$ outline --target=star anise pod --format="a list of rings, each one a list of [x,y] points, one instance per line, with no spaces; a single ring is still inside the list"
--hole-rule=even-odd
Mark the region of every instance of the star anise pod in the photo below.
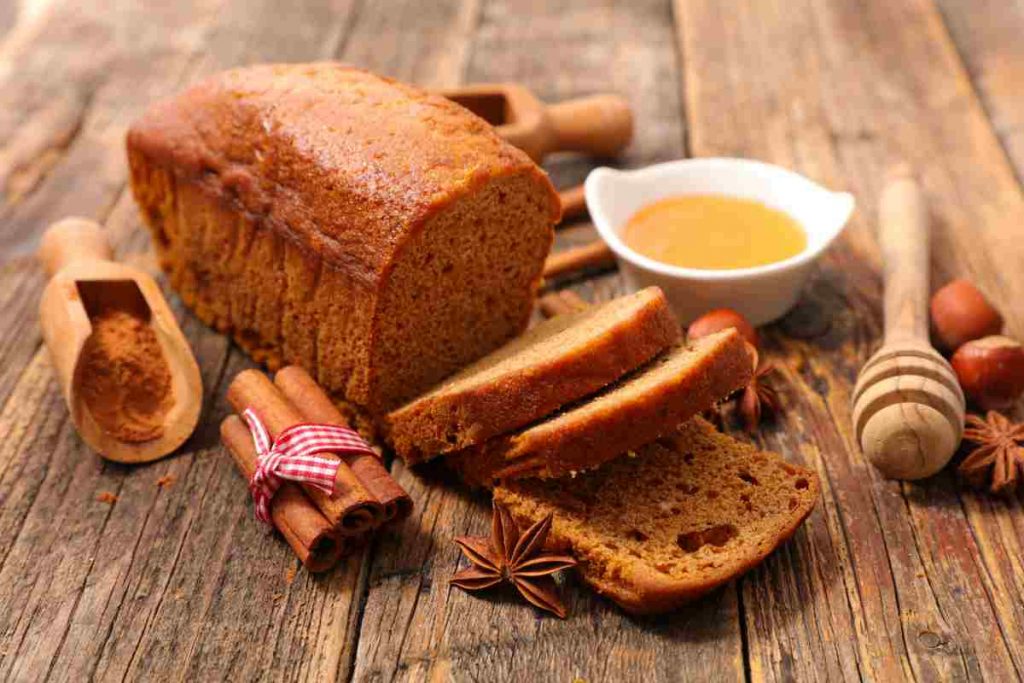
[[[766,378],[777,370],[776,366],[769,361],[760,362],[758,351],[748,344],[748,350],[752,355],[752,361],[755,368],[753,377],[743,391],[738,404],[739,411],[748,432],[753,433],[760,423],[763,416],[777,411],[781,404],[776,390],[766,382]]]
[[[558,596],[552,574],[576,565],[576,561],[570,556],[546,552],[543,547],[552,524],[552,514],[535,523],[520,535],[518,526],[507,509],[495,502],[493,508],[491,537],[459,537],[454,539],[472,565],[456,573],[450,583],[469,591],[486,589],[505,581],[511,582],[529,603],[565,619],[566,611]]]
[[[973,486],[982,487],[989,481],[991,492],[1000,493],[1013,491],[1024,476],[1024,423],[1015,423],[997,411],[988,411],[984,419],[974,415],[968,415],[963,435],[965,440],[978,444],[959,465],[958,470]]]

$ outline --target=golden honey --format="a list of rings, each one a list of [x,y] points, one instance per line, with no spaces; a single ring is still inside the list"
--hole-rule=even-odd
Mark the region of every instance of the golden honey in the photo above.
[[[807,235],[797,221],[787,214],[757,201],[717,195],[681,195],[660,200],[641,209],[630,218],[621,235],[624,242],[637,252],[662,263],[688,268],[721,270],[754,267],[785,260],[802,252],[807,247]]]

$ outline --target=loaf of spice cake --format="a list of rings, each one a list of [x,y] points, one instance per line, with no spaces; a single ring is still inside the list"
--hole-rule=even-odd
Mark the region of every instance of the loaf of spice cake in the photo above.
[[[305,366],[323,386],[374,415],[396,407],[525,329],[560,210],[558,197],[546,175],[522,152],[503,141],[483,120],[445,98],[345,65],[321,63],[304,65],[260,65],[221,73],[150,109],[127,133],[132,189],[173,287],[203,321],[229,334],[256,359],[273,367],[286,362]]]

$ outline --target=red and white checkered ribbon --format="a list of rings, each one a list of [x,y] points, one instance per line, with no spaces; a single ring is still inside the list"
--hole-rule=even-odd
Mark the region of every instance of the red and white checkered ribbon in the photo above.
[[[340,464],[339,460],[315,457],[316,453],[365,453],[376,455],[367,443],[353,430],[335,425],[319,424],[300,424],[287,428],[273,441],[264,425],[253,409],[246,409],[242,415],[252,434],[258,458],[257,467],[249,482],[249,488],[254,501],[255,515],[260,521],[271,524],[270,501],[284,479],[309,484],[329,494],[333,494],[336,474]]]

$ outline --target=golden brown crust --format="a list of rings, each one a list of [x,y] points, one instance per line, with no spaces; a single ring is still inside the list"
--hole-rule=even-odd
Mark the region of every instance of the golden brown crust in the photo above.
[[[480,119],[443,98],[347,66],[325,64],[255,66],[222,73],[153,108],[129,130],[127,142],[132,187],[172,285],[201,319],[234,337],[254,358],[272,365],[285,362],[302,364],[326,387],[377,416],[506,341],[525,327],[559,210],[557,195],[545,174],[522,153],[504,142]],[[415,296],[451,303],[446,308],[419,306]]]
[[[682,426],[676,435],[641,448],[635,458],[622,458],[571,481],[520,480],[495,487],[495,499],[510,508],[520,524],[529,524],[551,513],[554,518],[549,544],[574,554],[580,563],[577,571],[596,590],[635,615],[667,612],[697,598],[750,570],[793,534],[811,512],[819,495],[819,481],[813,472],[784,462],[777,454],[763,452],[720,433],[699,417]],[[732,532],[709,542],[687,542],[680,540],[695,530],[713,528],[717,525]]]
[[[422,462],[434,456],[475,445],[549,415],[562,406],[601,389],[651,359],[680,338],[680,330],[661,289],[651,288],[578,313],[551,319],[456,375],[434,390],[388,415],[389,439],[395,451],[409,463]]]
[[[514,434],[506,435],[448,456],[450,463],[468,483],[487,486],[499,480],[529,477],[555,478],[590,469],[672,431],[681,423],[746,384],[751,377],[752,369],[742,336],[732,328],[664,354],[617,385],[558,415]]]
[[[404,242],[437,211],[495,178],[527,172],[551,192],[550,219],[556,223],[561,213],[557,195],[544,173],[521,151],[503,141],[486,122],[443,97],[353,67],[327,62],[308,64],[267,64],[229,70],[208,78],[174,98],[155,104],[128,130],[128,151],[208,189],[215,195],[229,198],[240,212],[260,217],[287,237],[304,243],[356,281],[371,285],[382,278]]]

